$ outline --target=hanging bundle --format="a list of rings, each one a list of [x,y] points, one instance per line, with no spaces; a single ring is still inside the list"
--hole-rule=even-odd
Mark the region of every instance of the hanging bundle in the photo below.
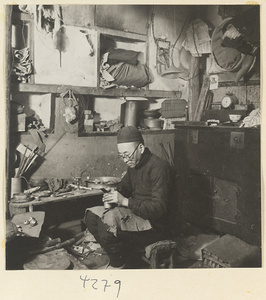
[[[41,33],[43,31],[46,33],[52,34],[53,44],[54,48],[59,51],[59,62],[61,68],[62,66],[62,53],[65,53],[70,44],[69,38],[67,35],[67,29],[63,22],[62,9],[61,5],[37,5],[36,12],[36,17],[37,27]]]
[[[58,50],[59,51],[60,59],[60,67],[62,67],[62,53],[66,52],[67,49],[70,43],[66,32],[66,28],[63,24],[62,13],[62,9],[60,5],[55,5],[56,16],[55,21],[55,26],[53,36],[54,48]]]
[[[62,93],[58,99],[58,112],[59,116],[58,121],[58,131],[63,130],[67,133],[76,133],[83,129],[84,121],[84,116],[83,111],[87,109],[88,104],[84,96],[80,94],[76,91],[70,90],[65,91],[67,92]]]
[[[53,32],[55,25],[55,19],[57,18],[57,14],[55,10],[55,6],[53,5],[36,5],[36,19],[37,27],[40,32],[44,31],[47,35],[49,33],[53,33]]]
[[[67,123],[69,124],[73,124],[77,121],[78,107],[78,102],[72,90],[70,90],[59,96],[63,99],[65,106],[65,114],[63,114]]]

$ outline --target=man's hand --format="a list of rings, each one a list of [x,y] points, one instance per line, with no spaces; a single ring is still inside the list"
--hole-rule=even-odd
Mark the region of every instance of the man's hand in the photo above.
[[[123,195],[116,191],[112,190],[112,191],[103,195],[103,202],[111,203],[115,203],[119,206],[123,206],[128,207],[128,199],[123,196]]]

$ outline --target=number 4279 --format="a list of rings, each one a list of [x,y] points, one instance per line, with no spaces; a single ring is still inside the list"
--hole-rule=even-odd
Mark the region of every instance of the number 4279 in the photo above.
[[[86,275],[83,279],[81,275],[80,278],[83,282],[83,288],[87,287],[86,286],[86,283],[88,283],[90,282],[91,287],[95,290],[103,290],[103,292],[106,292],[107,288],[111,288],[112,286],[112,284],[108,284],[108,280],[102,279],[104,280],[102,280],[87,278],[87,276]],[[115,284],[117,287],[117,297],[118,297],[120,292],[121,286],[121,282],[120,280],[116,280],[112,283]],[[100,284],[100,282],[103,282],[103,284]]]

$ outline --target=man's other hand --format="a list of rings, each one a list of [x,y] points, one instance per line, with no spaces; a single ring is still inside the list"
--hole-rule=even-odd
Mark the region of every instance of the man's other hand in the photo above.
[[[105,193],[103,196],[103,202],[111,203],[115,203],[119,206],[123,206],[128,207],[128,199],[126,198],[121,194],[117,191],[116,191],[113,190],[108,193]]]

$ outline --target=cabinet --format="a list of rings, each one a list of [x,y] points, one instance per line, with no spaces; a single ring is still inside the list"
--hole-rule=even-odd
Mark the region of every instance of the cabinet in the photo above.
[[[260,245],[261,241],[261,189],[260,166],[260,130],[253,128],[204,127],[177,126],[175,136],[175,163],[178,181],[179,192],[178,193],[183,215],[186,220],[192,223],[212,228],[221,232],[232,234],[252,244]]]

